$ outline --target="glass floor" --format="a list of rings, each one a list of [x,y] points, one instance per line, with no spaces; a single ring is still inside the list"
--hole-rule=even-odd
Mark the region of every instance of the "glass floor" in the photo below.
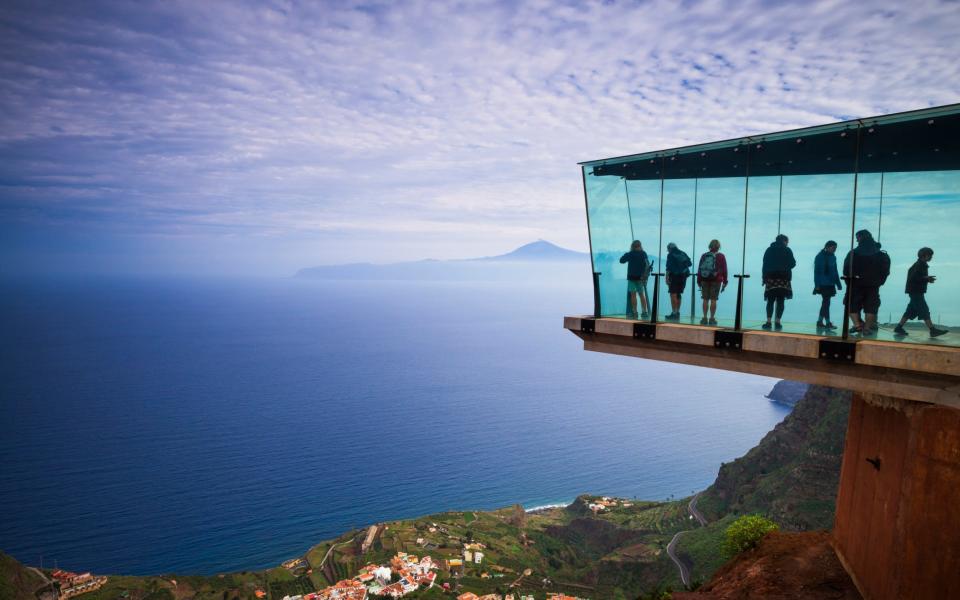
[[[849,336],[851,340],[861,339],[948,346],[956,346],[960,340],[960,328],[938,325],[941,328],[946,329],[950,332],[937,338],[931,338],[925,325],[914,322],[904,326],[908,336],[896,336],[893,331],[896,323],[889,323],[881,324],[876,335],[869,336],[862,338],[854,333]],[[839,338],[841,334],[841,326],[838,322],[832,335],[827,331],[817,329],[814,322],[806,323],[783,321],[783,329],[778,333],[789,333],[814,335],[820,337],[834,337]],[[678,320],[658,321],[659,323],[672,324],[695,325],[702,326],[700,316],[692,317],[687,315],[681,316]],[[742,324],[742,331],[758,330],[765,331],[760,328],[764,320],[744,320]],[[731,329],[734,327],[734,319],[717,318],[718,324],[711,327]],[[608,317],[615,318],[627,319],[626,315],[608,315]],[[637,322],[647,322],[645,319]]]

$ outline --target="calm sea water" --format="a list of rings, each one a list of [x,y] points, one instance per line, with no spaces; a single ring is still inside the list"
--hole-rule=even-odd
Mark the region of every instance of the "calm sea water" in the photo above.
[[[270,567],[352,527],[450,509],[489,509],[519,502],[528,507],[570,500],[584,491],[654,499],[686,495],[711,483],[719,465],[749,450],[787,411],[763,398],[774,380],[584,352],[579,339],[562,329],[562,315],[590,310],[589,278],[576,277],[518,282],[386,282],[114,280],[3,283],[0,295],[0,548],[25,562],[107,573],[212,572]]]

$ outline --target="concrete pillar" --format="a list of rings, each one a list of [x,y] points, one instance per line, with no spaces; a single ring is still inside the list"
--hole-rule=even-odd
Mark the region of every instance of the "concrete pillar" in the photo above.
[[[866,600],[960,598],[960,410],[949,407],[855,393],[849,418],[833,534],[837,553]]]

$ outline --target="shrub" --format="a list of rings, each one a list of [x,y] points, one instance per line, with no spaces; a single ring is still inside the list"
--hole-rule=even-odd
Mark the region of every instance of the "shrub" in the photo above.
[[[746,515],[737,519],[726,529],[724,549],[727,554],[732,556],[749,549],[756,547],[762,537],[769,532],[779,530],[778,525],[766,518],[759,515]]]

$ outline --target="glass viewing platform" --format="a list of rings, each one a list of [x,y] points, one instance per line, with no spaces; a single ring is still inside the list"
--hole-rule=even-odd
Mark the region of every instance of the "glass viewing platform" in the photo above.
[[[594,282],[595,317],[654,324],[663,323],[698,326],[720,330],[780,332],[851,341],[868,340],[960,347],[960,106],[960,104],[582,163]]]

